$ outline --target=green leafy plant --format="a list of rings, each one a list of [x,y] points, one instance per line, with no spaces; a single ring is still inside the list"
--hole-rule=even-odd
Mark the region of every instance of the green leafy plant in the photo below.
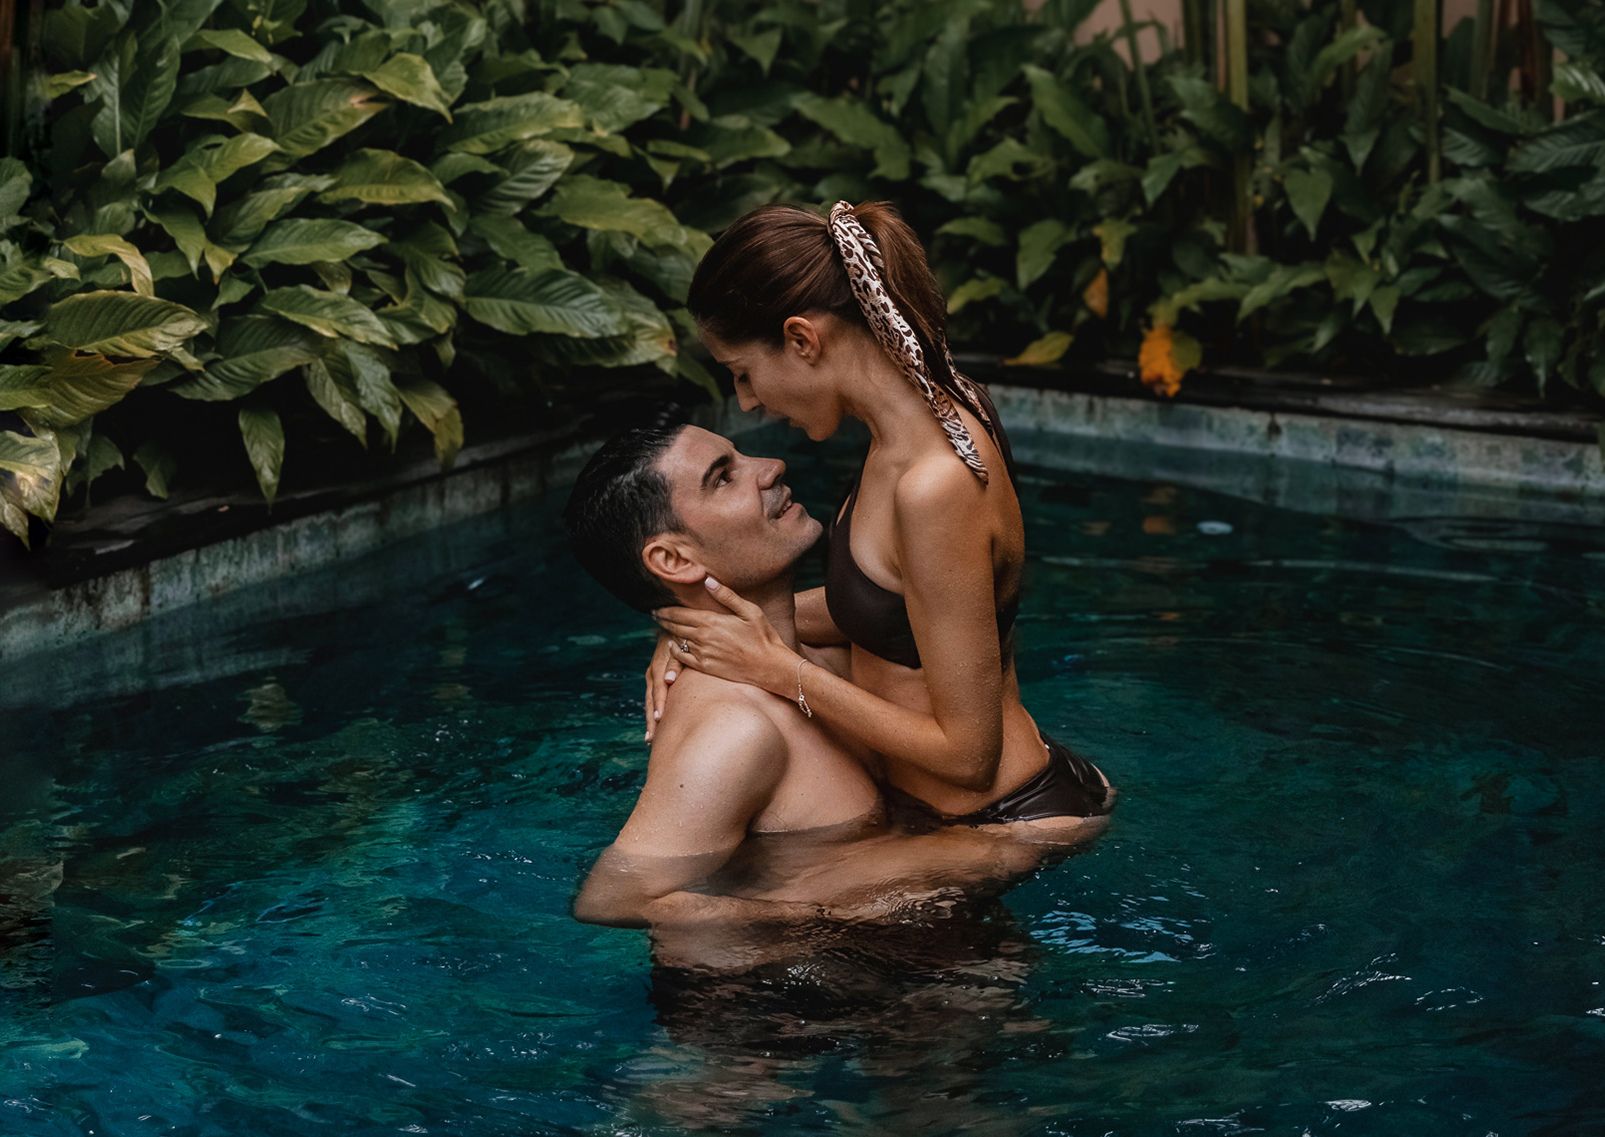
[[[24,539],[72,493],[132,461],[158,496],[178,480],[249,469],[269,500],[303,455],[324,467],[369,440],[424,429],[449,462],[479,406],[492,418],[528,404],[567,414],[650,381],[716,384],[679,341],[693,333],[682,300],[709,235],[763,201],[895,200],[924,236],[948,294],[954,343],[1023,364],[1130,359],[1155,389],[1171,395],[1199,362],[1291,366],[1605,396],[1605,18],[1588,0],[1537,0],[1537,20],[1501,35],[1491,2],[1450,30],[1417,0],[1186,1],[1186,42],[1126,11],[1116,35],[1088,38],[1081,27],[1099,0],[760,0],[666,4],[658,0],[56,0],[38,30],[47,67],[33,78],[28,160],[0,159],[0,521]]]
[[[32,517],[53,519],[64,495],[133,459],[159,497],[184,473],[183,453],[229,431],[270,503],[300,445],[330,446],[311,414],[367,446],[373,422],[392,448],[410,421],[431,432],[441,463],[449,464],[465,438],[456,390],[479,383],[508,398],[574,383],[601,368],[649,368],[709,385],[705,371],[678,352],[685,285],[709,239],[649,195],[701,152],[679,143],[674,108],[699,105],[672,69],[649,65],[657,53],[678,59],[664,23],[646,4],[604,9],[625,22],[607,37],[586,4],[554,4],[538,23],[511,0],[353,4],[299,0],[175,0],[166,4],[105,0],[53,6],[41,32],[49,69],[34,82],[41,141],[34,163],[0,159],[0,413],[11,417],[0,437],[0,522],[26,542]],[[628,47],[639,65],[593,60],[585,43]]]

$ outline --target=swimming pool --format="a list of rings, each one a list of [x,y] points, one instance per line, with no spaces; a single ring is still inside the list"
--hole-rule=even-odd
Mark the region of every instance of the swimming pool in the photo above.
[[[1600,678],[1605,671],[1605,536],[1573,527],[1563,539],[1465,537],[1455,518],[1385,524],[1295,513],[1201,490],[1032,467],[1022,482],[1032,556],[1018,642],[1025,701],[1046,728],[1095,757],[1123,789],[1113,826],[1093,849],[1022,882],[998,906],[928,926],[841,934],[787,974],[705,980],[653,968],[644,933],[576,925],[566,911],[577,880],[629,811],[645,765],[638,706],[649,630],[569,566],[552,501],[454,527],[289,586],[285,617],[241,626],[206,608],[175,614],[30,665],[9,696],[0,767],[0,1129],[9,1134],[492,1134],[758,1132],[1039,1134],[1581,1134],[1605,1131],[1605,855]],[[792,457],[797,495],[821,513],[853,469],[850,449],[806,450],[771,432],[743,445]],[[390,584],[382,598],[348,602],[356,578]]]

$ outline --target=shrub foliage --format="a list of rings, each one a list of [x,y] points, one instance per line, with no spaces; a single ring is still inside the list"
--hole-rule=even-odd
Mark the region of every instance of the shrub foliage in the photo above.
[[[1605,394],[1605,18],[1589,0],[1544,0],[1516,38],[1469,19],[1443,36],[1412,0],[1255,3],[1245,35],[1224,45],[1241,78],[1216,73],[1210,2],[1183,0],[1196,39],[1172,46],[1168,28],[1130,24],[1112,38],[1076,34],[1098,0],[732,0],[678,4],[616,0],[58,0],[35,32],[44,57],[31,86],[28,159],[0,162],[0,522],[23,539],[71,492],[130,462],[157,496],[193,466],[214,481],[217,461],[246,462],[270,501],[289,460],[427,429],[444,463],[463,445],[465,401],[592,399],[609,374],[631,390],[653,375],[713,388],[713,379],[677,343],[690,335],[684,292],[709,235],[762,201],[891,198],[914,220],[948,289],[955,341],[1029,363],[1111,356],[1137,362],[1155,389],[1171,394],[1201,358]],[[1549,85],[1520,70],[1550,45],[1564,53]],[[1130,42],[1160,45],[1158,60],[1133,67]]]

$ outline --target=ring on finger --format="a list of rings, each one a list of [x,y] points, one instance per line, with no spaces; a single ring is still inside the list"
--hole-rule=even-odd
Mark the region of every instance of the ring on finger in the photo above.
[[[683,653],[690,653],[690,645],[687,639],[682,638],[678,642],[679,650]]]

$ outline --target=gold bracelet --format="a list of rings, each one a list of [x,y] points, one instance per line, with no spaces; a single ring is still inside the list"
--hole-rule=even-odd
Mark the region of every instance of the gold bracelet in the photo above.
[[[797,692],[796,701],[799,708],[808,718],[813,718],[813,712],[807,701],[803,690],[802,679],[802,672],[804,665],[808,662],[805,657],[800,659],[797,671]]]

